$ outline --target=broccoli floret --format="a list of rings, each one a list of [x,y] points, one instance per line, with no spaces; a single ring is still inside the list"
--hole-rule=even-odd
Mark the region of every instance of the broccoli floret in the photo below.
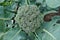
[[[41,19],[40,14],[41,14],[38,7],[35,5],[27,5],[19,7],[17,14],[15,18],[16,21],[23,30],[27,33],[31,32],[35,32],[36,29],[39,28],[41,23],[40,23],[41,21],[40,17]]]

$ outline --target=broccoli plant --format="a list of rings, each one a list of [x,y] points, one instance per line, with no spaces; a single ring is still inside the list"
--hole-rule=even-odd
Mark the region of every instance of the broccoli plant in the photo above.
[[[59,37],[60,33],[60,0],[56,1],[58,0],[53,1],[55,0],[0,0],[0,40],[60,40],[60,35]]]

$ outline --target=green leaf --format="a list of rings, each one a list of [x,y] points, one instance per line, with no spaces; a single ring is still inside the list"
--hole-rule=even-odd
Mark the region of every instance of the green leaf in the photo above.
[[[0,3],[4,2],[6,0],[0,0]]]
[[[5,31],[5,21],[4,20],[0,20],[0,39],[1,39]]]
[[[4,35],[3,40],[26,40],[26,34],[19,29],[17,28],[13,28],[15,29],[9,29],[11,30],[7,31],[8,32]]]
[[[4,25],[5,27],[4,22],[3,20],[0,20],[0,32],[4,31]]]
[[[4,7],[2,6],[0,6],[0,18],[4,16],[2,16],[4,13]]]
[[[60,0],[46,0],[46,4],[50,7],[53,8],[59,7],[60,5]]]
[[[36,0],[36,3],[43,3],[43,0]]]
[[[60,35],[60,30],[59,32],[60,28],[60,24],[55,23],[59,20],[60,20],[60,17],[58,16],[54,16],[56,17],[53,17],[51,22],[45,22],[44,24],[44,28],[54,36],[56,40],[59,40],[60,38],[60,36],[57,35]],[[43,40],[55,40],[49,35],[49,34],[45,33],[43,37],[42,36]],[[49,39],[49,38],[50,38],[51,39]]]
[[[13,1],[14,2],[9,5],[10,6],[5,6],[5,8],[6,10],[11,12],[15,12],[18,4]]]
[[[0,19],[5,20],[10,20],[15,14],[6,10],[5,7],[1,6],[0,7]]]
[[[44,22],[42,25],[39,29],[39,30],[36,31],[36,34],[38,38],[39,39],[35,38],[35,40],[39,40],[37,39],[42,40],[60,40],[60,35],[59,37],[60,33],[60,23],[57,23],[58,20],[60,20],[60,16],[55,16],[51,18],[53,19],[49,22]],[[57,11],[49,11],[43,14],[45,15],[52,12],[52,13]],[[41,27],[42,27],[42,28],[41,29]]]

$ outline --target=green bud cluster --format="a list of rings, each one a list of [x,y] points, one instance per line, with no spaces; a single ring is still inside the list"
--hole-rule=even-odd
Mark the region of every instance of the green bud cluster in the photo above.
[[[21,28],[27,33],[31,32],[35,32],[38,27],[39,29],[41,22],[40,24],[41,20],[40,18],[41,18],[40,14],[41,14],[38,7],[35,5],[25,5],[20,7],[19,8],[17,14],[15,18],[16,22],[19,24],[20,28]]]

